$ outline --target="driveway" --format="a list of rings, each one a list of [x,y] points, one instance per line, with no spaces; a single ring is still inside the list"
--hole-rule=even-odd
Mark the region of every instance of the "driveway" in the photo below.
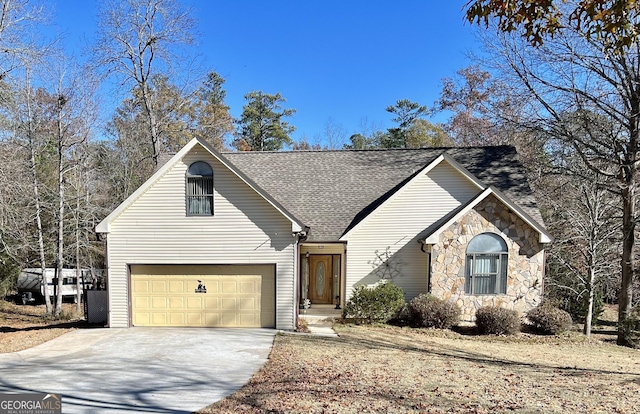
[[[151,328],[131,328],[127,329],[96,329],[76,330],[34,348],[10,354],[0,354],[0,393],[40,392],[62,394],[63,413],[125,412],[190,413],[225,397],[243,386],[266,361],[277,331],[264,329]]]

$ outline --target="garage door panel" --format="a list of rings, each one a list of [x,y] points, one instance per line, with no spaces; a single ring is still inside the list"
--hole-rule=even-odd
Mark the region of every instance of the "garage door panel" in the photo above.
[[[206,297],[204,300],[205,304],[204,305],[205,309],[210,310],[218,310],[219,308],[219,298],[213,297]]]
[[[218,293],[219,291],[219,285],[218,281],[214,280],[208,281],[208,284],[206,285],[208,294],[209,293]]]
[[[151,314],[143,312],[139,312],[135,314],[134,313],[133,323],[134,325],[141,326],[147,326],[151,324],[150,315]]]
[[[240,325],[244,327],[248,327],[253,326],[258,323],[259,323],[259,319],[258,315],[252,314],[240,314]]]
[[[200,312],[196,313],[192,312],[188,312],[190,313],[187,313],[187,324],[190,326],[201,326],[203,325],[202,320],[202,316],[203,316]]]
[[[236,313],[227,312],[223,312],[221,315],[221,326],[228,327],[234,327],[238,326],[237,315]]]
[[[185,326],[186,322],[184,313],[180,312],[180,313],[175,312],[171,312],[170,315],[170,325],[173,326]]]
[[[222,293],[229,294],[233,294],[237,292],[237,285],[236,281],[224,280],[222,283]]]
[[[240,327],[275,327],[275,265],[231,265],[225,266],[131,265],[132,307],[132,323],[136,326],[177,326]],[[197,293],[199,282],[206,288],[206,292]]]
[[[166,293],[167,291],[167,282],[163,280],[157,281],[159,280],[153,280],[151,286],[153,294],[154,293]]]
[[[166,326],[168,325],[167,320],[167,314],[163,312],[154,312],[150,315],[152,316],[151,318],[153,325],[158,326]]]
[[[255,281],[240,281],[239,284],[239,292],[242,293],[246,293],[253,294],[257,292],[256,285]]]
[[[236,298],[230,297],[232,298],[227,297],[223,297],[221,300],[221,305],[222,303],[221,309],[225,311],[234,310],[236,310]]]
[[[184,309],[184,299],[186,298],[179,296],[170,296],[169,299],[169,308],[172,309],[179,310]]]
[[[187,297],[187,309],[198,309],[198,310],[202,309],[202,298],[200,297]]]
[[[135,308],[140,309],[149,309],[150,307],[150,297],[140,296],[136,297],[135,296],[133,303]]]
[[[168,304],[167,303],[168,299],[167,297],[159,296],[153,296],[152,299],[152,308],[155,309],[166,309]]]
[[[142,293],[148,292],[149,290],[149,285],[148,281],[144,280],[140,281],[134,281],[133,283],[133,287],[134,291]]]
[[[170,280],[169,283],[169,292],[172,293],[182,293],[186,292],[185,285],[184,281],[178,280]]]
[[[205,318],[205,325],[208,326],[219,326],[220,324],[220,315],[217,313],[206,313],[204,314]]]
[[[250,297],[246,297],[244,298],[239,298],[239,310],[248,311],[252,311],[256,310],[256,301],[254,298]]]

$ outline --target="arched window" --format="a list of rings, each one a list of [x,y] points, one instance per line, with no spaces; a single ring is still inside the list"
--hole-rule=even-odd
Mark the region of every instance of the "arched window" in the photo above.
[[[501,237],[496,234],[490,233],[483,233],[473,238],[468,244],[466,254],[466,273],[465,290],[466,294],[479,295],[502,294],[506,293],[508,257],[508,251],[506,243]]]
[[[213,215],[213,192],[214,187],[213,182],[213,171],[210,165],[202,161],[198,161],[191,164],[187,170],[186,181],[187,215],[198,216],[206,216]]]

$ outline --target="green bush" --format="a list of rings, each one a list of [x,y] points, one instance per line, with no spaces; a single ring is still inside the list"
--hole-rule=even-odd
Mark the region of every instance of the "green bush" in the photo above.
[[[409,316],[412,323],[418,326],[425,327],[430,327],[444,329],[449,329],[459,322],[461,314],[461,309],[454,303],[443,300],[427,294],[420,294],[419,296],[411,300],[408,306]]]
[[[521,323],[517,311],[495,306],[486,306],[479,308],[476,312],[476,325],[480,333],[485,334],[504,334],[511,335],[519,332]]]
[[[542,333],[555,335],[569,330],[572,324],[572,320],[570,314],[563,310],[545,303],[542,304],[531,310],[527,314],[527,318],[531,323],[534,329]]]
[[[373,287],[369,287],[362,285],[356,287],[353,292],[351,297],[347,302],[343,310],[343,318],[348,319],[353,319],[361,323],[386,322],[397,317],[399,313],[405,305],[404,294],[400,287],[390,282],[382,282]]]

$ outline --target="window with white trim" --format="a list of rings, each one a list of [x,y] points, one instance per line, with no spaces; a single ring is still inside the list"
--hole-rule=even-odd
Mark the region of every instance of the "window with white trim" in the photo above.
[[[499,235],[491,233],[482,233],[473,238],[468,244],[466,254],[466,268],[465,293],[473,295],[481,295],[506,294],[508,258],[508,251],[506,243]]]
[[[198,161],[191,164],[187,170],[186,179],[186,193],[187,215],[192,216],[208,216],[213,215],[213,171],[210,165],[202,161]]]

